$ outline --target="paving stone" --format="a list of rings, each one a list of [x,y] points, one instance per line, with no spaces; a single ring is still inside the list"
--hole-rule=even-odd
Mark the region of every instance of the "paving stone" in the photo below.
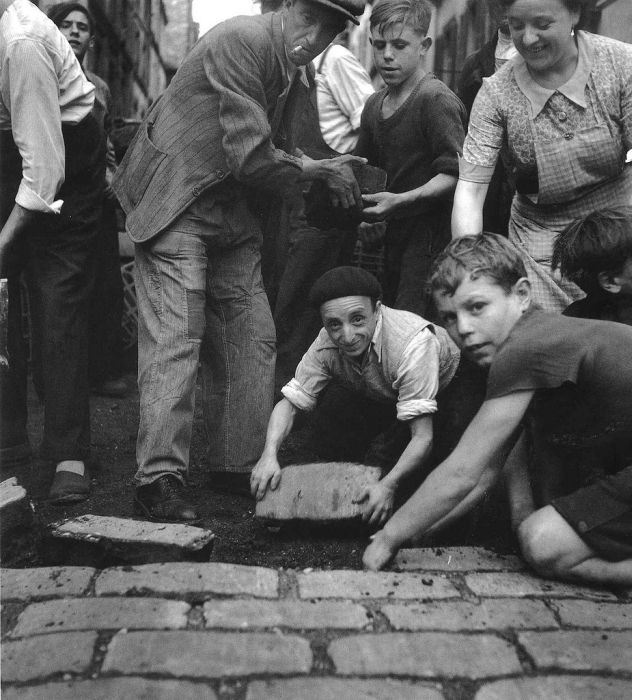
[[[26,491],[18,482],[16,476],[0,482],[0,537],[3,547],[6,547],[9,542],[9,538],[15,534],[17,529],[22,529],[29,528],[33,522],[33,513],[29,504]]]
[[[465,579],[469,588],[478,595],[486,597],[515,597],[534,596],[550,598],[581,598],[597,600],[611,600],[616,601],[616,596],[608,590],[564,583],[538,578],[529,574],[515,573],[477,573],[466,575]]]
[[[85,598],[43,602],[30,604],[20,615],[16,626],[11,633],[11,637],[19,637],[28,635],[76,630],[137,629],[184,629],[187,624],[187,615],[191,607],[186,602],[146,598]]]
[[[96,580],[95,589],[97,595],[126,595],[131,593],[148,591],[163,594],[176,594],[181,595],[200,594],[248,595],[257,597],[274,598],[278,597],[278,573],[271,569],[223,563],[191,564],[181,563],[154,564],[132,567],[111,568],[102,572]]]
[[[320,629],[324,628],[343,629],[360,629],[368,625],[370,620],[366,610],[362,606],[346,602],[329,602],[238,600],[213,600],[204,604],[204,614],[207,628],[238,628],[287,627],[295,629]]]
[[[576,627],[616,629],[632,629],[632,603],[599,603],[590,601],[568,600],[559,600],[554,602],[562,624]]]
[[[483,599],[479,605],[463,601],[435,602],[423,604],[401,605],[386,605],[381,610],[395,629],[402,630],[420,631],[433,629],[457,631],[462,630],[488,630],[514,628],[521,629],[558,627],[555,617],[542,601],[526,599],[503,600]]]
[[[290,520],[294,519],[328,521],[360,518],[365,506],[353,502],[366,487],[378,482],[381,477],[381,470],[376,467],[370,467],[358,464],[333,462],[293,465],[283,468],[280,486],[275,490],[268,490],[264,498],[256,503],[255,515],[260,518],[276,520]]]
[[[539,669],[553,667],[565,670],[590,671],[632,671],[632,632],[580,631],[541,632],[522,632],[518,634],[518,639]]]
[[[354,599],[377,598],[408,599],[439,599],[460,597],[459,592],[449,580],[442,576],[411,573],[371,572],[341,570],[337,571],[319,571],[297,574],[300,598],[350,598]]]
[[[245,700],[396,700],[442,700],[443,695],[440,689],[431,685],[390,680],[345,680],[333,678],[309,678],[284,680],[256,681],[249,684]]]
[[[141,520],[89,514],[51,524],[49,531],[50,544],[67,549],[81,551],[83,556],[93,556],[97,562],[105,556],[130,563],[147,563],[161,561],[178,561],[183,560],[208,561],[213,547],[214,534],[210,530],[186,524],[172,523],[158,523]]]
[[[511,679],[492,682],[481,687],[475,696],[475,700],[550,700],[555,697],[564,700],[621,700],[626,697],[632,697],[632,681],[583,676],[562,676],[548,677]]]
[[[179,632],[137,632],[116,634],[110,644],[103,666],[103,672],[116,672],[129,675],[153,673],[183,677],[213,678],[229,676],[243,676],[269,673],[276,675],[291,675],[308,673],[312,664],[312,654],[308,640],[296,636],[271,633],[228,633],[183,631]]]
[[[37,636],[18,641],[2,642],[2,682],[25,681],[46,677],[58,673],[80,673],[86,670],[91,661],[95,641],[97,637],[96,632],[77,632],[73,633]]]
[[[334,663],[338,674],[350,675],[432,677],[461,677],[475,679],[521,672],[522,668],[514,649],[506,640],[488,634],[468,635],[449,633],[388,633],[382,634],[346,637],[335,640],[329,644],[328,652]]]
[[[446,547],[444,548],[417,548],[403,549],[399,551],[393,563],[394,567],[404,570],[459,571],[517,571],[525,569],[525,564],[519,557],[510,555],[501,555],[481,547]]]
[[[86,681],[74,681],[55,683],[26,687],[4,687],[3,692],[4,700],[175,700],[216,700],[217,696],[210,686],[186,681],[152,680],[141,678],[112,678]]]
[[[3,600],[16,599],[24,600],[35,597],[56,597],[79,596],[86,592],[95,572],[94,568],[80,567],[48,567],[44,568],[20,569],[4,569],[0,571]]]

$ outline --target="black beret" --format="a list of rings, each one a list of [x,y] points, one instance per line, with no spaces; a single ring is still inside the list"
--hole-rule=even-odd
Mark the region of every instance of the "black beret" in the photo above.
[[[318,309],[324,302],[334,299],[350,296],[362,296],[374,299],[382,299],[382,289],[380,284],[374,276],[363,268],[351,266],[341,266],[332,269],[323,274],[314,284],[309,295],[309,303]]]

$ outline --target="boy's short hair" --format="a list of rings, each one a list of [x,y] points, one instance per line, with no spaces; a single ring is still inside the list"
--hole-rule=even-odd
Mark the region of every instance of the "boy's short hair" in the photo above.
[[[463,236],[452,241],[436,259],[430,278],[430,287],[433,292],[442,292],[453,295],[461,283],[466,279],[476,279],[481,276],[488,277],[509,293],[518,280],[527,276],[526,268],[518,250],[505,237],[492,233],[483,233],[475,236]]]
[[[416,32],[425,36],[429,29],[432,13],[432,5],[426,0],[379,0],[373,8],[370,19],[370,31],[377,27],[382,34],[392,26],[400,23],[410,27]]]
[[[82,12],[88,20],[91,34],[94,34],[95,30],[95,23],[94,18],[89,9],[79,2],[61,2],[49,7],[47,11],[47,16],[52,20],[55,25],[59,27],[61,24],[71,12],[76,11]]]
[[[622,270],[627,260],[632,258],[632,206],[622,206],[593,212],[569,225],[555,240],[552,263],[554,269],[559,267],[562,274],[580,286],[583,291],[590,294],[600,289],[598,278],[599,273],[617,274]]]

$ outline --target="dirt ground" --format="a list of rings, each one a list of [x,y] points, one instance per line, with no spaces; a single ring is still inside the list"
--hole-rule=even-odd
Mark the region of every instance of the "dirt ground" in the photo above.
[[[360,523],[326,525],[288,524],[278,533],[269,532],[254,516],[254,501],[249,497],[217,492],[205,476],[204,464],[205,441],[200,404],[198,400],[192,445],[190,477],[192,497],[204,517],[200,525],[210,528],[216,536],[212,559],[216,561],[274,567],[301,568],[361,568],[361,556],[371,533]],[[127,379],[132,389],[124,400],[92,396],[92,452],[95,463],[92,469],[92,494],[88,500],[73,506],[54,507],[45,500],[53,475],[53,466],[36,458],[26,469],[2,472],[2,479],[15,475],[25,487],[33,504],[39,535],[26,534],[3,552],[3,566],[33,566],[68,563],[63,561],[50,561],[40,535],[52,522],[88,513],[132,518],[133,477],[135,469],[135,445],[138,420],[138,395],[131,367]],[[497,504],[492,507],[488,504],[477,516],[452,532],[444,534],[429,544],[485,544],[504,552],[513,550],[513,543],[508,536],[505,509]],[[29,429],[32,445],[38,445],[43,421],[43,409],[32,391],[29,402]],[[291,435],[284,447],[285,463],[312,461],[303,454]]]

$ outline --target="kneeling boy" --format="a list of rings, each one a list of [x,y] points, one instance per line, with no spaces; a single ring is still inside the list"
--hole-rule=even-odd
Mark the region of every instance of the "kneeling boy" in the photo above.
[[[527,412],[532,448],[540,469],[562,467],[582,480],[580,485],[540,506],[519,523],[518,536],[524,557],[538,572],[548,576],[580,581],[632,585],[632,364],[630,360],[632,328],[622,324],[572,318],[546,313],[531,304],[530,286],[519,254],[507,240],[494,234],[464,237],[454,240],[438,260],[432,279],[434,298],[446,328],[461,350],[480,366],[489,368],[486,400],[450,456],[431,473],[419,489],[375,537],[363,556],[366,568],[379,569],[386,565],[405,541],[437,527],[468,510],[497,477]]]
[[[365,270],[346,266],[330,270],[317,280],[310,294],[310,302],[319,309],[324,327],[299,364],[294,377],[282,390],[284,397],[275,407],[269,422],[264,450],[251,475],[251,492],[260,500],[268,488],[276,489],[282,476],[277,456],[281,444],[292,428],[297,410],[310,411],[315,408],[320,394],[333,379],[367,400],[396,408],[396,419],[409,427],[408,443],[385,476],[358,499],[367,501],[363,517],[372,524],[382,524],[391,514],[396,489],[402,480],[421,469],[430,456],[433,437],[433,414],[437,409],[436,395],[453,377],[459,362],[459,352],[444,330],[414,314],[389,308],[381,304],[382,290],[377,280]]]

